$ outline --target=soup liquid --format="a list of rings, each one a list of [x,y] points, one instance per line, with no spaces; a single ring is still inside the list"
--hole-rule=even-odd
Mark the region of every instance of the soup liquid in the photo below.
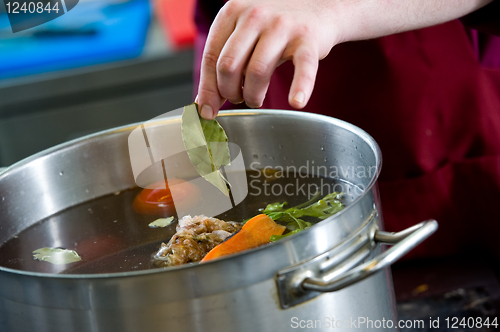
[[[167,242],[175,232],[177,221],[166,227],[160,228],[150,228],[148,224],[163,216],[142,215],[132,210],[132,203],[135,197],[143,189],[135,188],[95,199],[67,209],[34,224],[0,246],[0,266],[14,269],[37,272],[75,274],[109,273],[141,270],[153,268],[151,264],[151,257],[159,248],[162,242]],[[288,201],[287,207],[292,207],[308,200],[320,187],[322,196],[334,191],[341,191],[347,194],[342,197],[343,205],[349,204],[361,190],[348,183],[329,178],[306,176],[298,174],[281,175],[277,177],[264,176],[258,172],[248,172],[247,175],[249,190],[247,197],[234,208],[216,217],[223,220],[240,222],[259,214],[259,209],[265,208],[268,203]],[[44,247],[57,247],[74,250],[81,256],[82,260],[74,263],[57,265],[33,259],[33,251]]]

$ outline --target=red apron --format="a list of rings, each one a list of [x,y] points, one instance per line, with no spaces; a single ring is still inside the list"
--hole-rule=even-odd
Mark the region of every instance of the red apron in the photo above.
[[[380,146],[383,154],[383,170],[379,181],[386,230],[397,231],[430,218],[438,220],[440,228],[438,232],[412,252],[408,257],[441,256],[475,248],[493,251],[500,256],[500,242],[497,238],[500,231],[500,70],[482,66],[475,55],[472,38],[458,20],[442,25],[367,41],[347,43],[335,46],[329,56],[320,62],[316,85],[310,101],[304,110],[338,118],[359,126],[373,136]],[[263,108],[290,109],[287,100],[294,67],[288,62],[278,68],[273,76]],[[203,41],[197,47],[202,50]]]

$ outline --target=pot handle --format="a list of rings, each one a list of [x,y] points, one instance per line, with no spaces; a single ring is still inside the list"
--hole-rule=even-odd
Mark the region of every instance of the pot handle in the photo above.
[[[328,281],[321,278],[309,277],[304,279],[301,284],[301,288],[308,291],[327,292],[332,292],[343,288],[362,280],[391,265],[427,238],[437,230],[439,224],[434,220],[428,220],[396,233],[391,233],[378,230],[374,232],[373,239],[376,244],[388,244],[393,246],[381,254],[367,262],[356,267]]]

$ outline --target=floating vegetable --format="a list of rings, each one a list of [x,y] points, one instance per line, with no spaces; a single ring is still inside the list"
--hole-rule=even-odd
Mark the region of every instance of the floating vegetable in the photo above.
[[[170,217],[166,218],[160,218],[156,220],[153,222],[149,223],[149,227],[154,228],[162,227],[166,227],[172,224],[174,220],[174,217]]]
[[[65,249],[59,248],[52,248],[44,247],[46,248],[41,248],[34,251],[33,252],[34,259],[41,261],[45,261],[50,263],[59,265],[62,264],[67,264],[79,261],[81,260],[81,258],[76,251],[72,250]]]
[[[287,228],[291,231],[284,235],[273,235],[270,240],[275,241],[299,232],[312,226],[312,223],[305,221],[299,218],[306,217],[315,217],[323,220],[335,214],[344,208],[340,200],[342,193],[334,192],[318,200],[319,194],[315,195],[312,199],[305,203],[286,209],[287,202],[278,202],[269,204],[261,211],[274,220],[287,223]]]
[[[223,166],[230,165],[230,154],[228,144],[228,139],[224,130],[216,120],[205,120],[198,115],[197,104],[194,103],[184,107],[181,128],[183,141],[189,158],[197,171],[200,175],[219,189],[223,193],[229,197],[228,182],[221,173],[220,168]]]
[[[214,248],[200,261],[205,262],[216,258],[236,253],[263,245],[270,242],[271,235],[281,235],[285,231],[286,227],[276,223],[268,216],[264,214],[260,214],[247,221],[240,231],[236,233]]]
[[[134,210],[139,213],[144,214],[168,217],[176,213],[172,193],[173,191],[175,193],[176,201],[176,205],[185,205],[187,206],[197,199],[199,193],[199,189],[195,185],[190,182],[175,178],[167,180],[169,182],[159,182],[150,186],[157,189],[144,188],[134,199],[133,206]]]

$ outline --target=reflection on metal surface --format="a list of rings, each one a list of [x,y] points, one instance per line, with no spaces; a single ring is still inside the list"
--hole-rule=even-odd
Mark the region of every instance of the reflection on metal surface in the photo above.
[[[366,224],[358,233],[359,237],[346,242],[330,251],[307,262],[279,272],[277,278],[282,308],[287,308],[298,304],[315,297],[325,292],[334,292],[361,281],[390,266],[431,235],[437,230],[438,225],[435,220],[428,220],[397,233],[390,233],[377,230],[377,224],[372,222],[375,219],[369,218]],[[379,244],[390,244],[394,246],[365,263],[359,265]]]
[[[377,227],[379,221],[377,212],[373,211],[358,230],[352,237],[330,250],[306,262],[282,270],[277,273],[277,281],[281,306],[285,309],[289,308],[321,295],[321,292],[305,290],[303,286],[303,281],[316,276],[321,276],[325,280],[331,280],[353,268],[364,261],[371,254],[373,254],[381,250],[371,240],[370,236]]]
[[[383,253],[372,260],[351,270],[344,274],[339,276],[333,280],[327,282],[320,278],[307,278],[302,284],[303,289],[324,292],[330,292],[338,290],[353,284],[366,278],[378,272],[391,265],[427,238],[437,230],[438,225],[435,220],[428,220],[412,227],[413,231],[412,233],[404,237],[398,242],[390,241],[396,244]],[[390,233],[377,231],[374,237],[375,243],[380,243],[378,239],[378,233],[383,233],[382,237],[386,238],[390,237]],[[394,236],[396,238],[402,238],[397,232]]]

